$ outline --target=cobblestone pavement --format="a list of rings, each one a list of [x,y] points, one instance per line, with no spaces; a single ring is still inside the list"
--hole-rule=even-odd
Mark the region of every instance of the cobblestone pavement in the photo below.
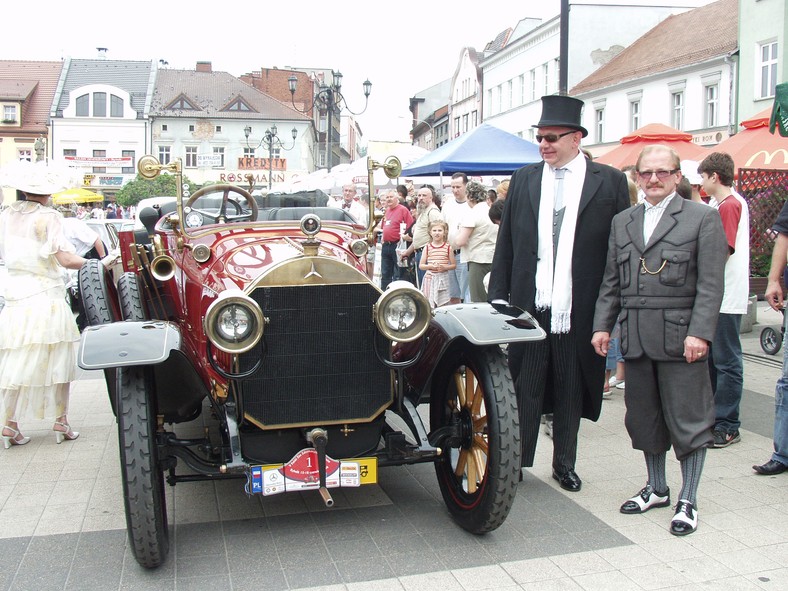
[[[762,353],[757,339],[763,326],[779,324],[780,316],[759,303],[758,324],[742,338],[745,351],[745,393],[742,409],[742,443],[709,451],[699,493],[700,525],[695,534],[680,539],[668,534],[671,508],[634,516],[619,514],[618,505],[642,486],[646,476],[641,454],[632,450],[623,426],[624,404],[620,390],[604,403],[603,415],[598,423],[582,422],[577,469],[584,482],[581,493],[565,493],[551,478],[549,439],[540,441],[536,464],[520,485],[515,505],[503,527],[481,538],[466,533],[453,524],[442,503],[431,465],[381,469],[379,485],[339,491],[334,509],[326,510],[316,494],[246,498],[240,481],[180,484],[166,490],[172,545],[167,563],[153,572],[139,568],[127,548],[115,426],[100,374],[83,372],[74,388],[70,418],[82,435],[75,441],[56,446],[49,422],[25,421],[23,431],[33,439],[27,446],[0,451],[0,589],[29,590],[247,589],[404,590],[557,589],[568,590],[709,589],[716,588],[774,590],[788,589],[788,473],[774,477],[754,476],[751,466],[770,457],[775,382],[780,373],[781,352],[773,358]],[[676,492],[680,486],[679,464],[669,454],[668,483]]]

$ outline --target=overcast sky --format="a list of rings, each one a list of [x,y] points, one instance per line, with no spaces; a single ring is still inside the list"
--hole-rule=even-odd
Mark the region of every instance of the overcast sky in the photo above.
[[[96,47],[107,47],[107,59],[166,60],[171,68],[194,69],[197,61],[211,61],[215,71],[225,71],[236,76],[265,67],[307,67],[340,70],[344,76],[342,90],[350,108],[357,112],[364,107],[362,83],[367,77],[373,84],[367,112],[358,119],[366,140],[407,140],[410,127],[409,97],[453,75],[463,46],[480,50],[500,32],[526,17],[549,19],[559,14],[561,0],[451,0],[398,0],[394,2],[373,2],[369,0],[224,2],[219,0],[193,0],[176,9],[164,2],[136,3],[89,0],[68,3],[61,0],[34,0],[14,6],[23,14],[13,23],[9,22],[0,36],[0,59],[50,60],[97,57]],[[578,4],[706,4],[711,0],[570,0]]]
[[[368,110],[359,120],[366,140],[407,140],[410,127],[408,99],[421,90],[452,76],[462,48],[468,45],[480,50],[501,31],[525,17],[551,18],[559,13],[560,0],[525,1],[497,0],[440,2],[435,0],[404,0],[375,3],[368,0],[232,2],[197,0],[173,9],[170,3],[124,3],[90,0],[75,2],[36,0],[16,7],[27,14],[14,26],[5,26],[0,41],[0,59],[57,60],[64,58],[95,58],[97,47],[108,47],[107,59],[166,60],[171,68],[194,69],[196,61],[211,61],[214,71],[226,71],[236,76],[265,67],[310,67],[339,69],[344,76],[342,90],[351,109],[358,111],[363,108],[362,82],[368,78],[373,84]]]

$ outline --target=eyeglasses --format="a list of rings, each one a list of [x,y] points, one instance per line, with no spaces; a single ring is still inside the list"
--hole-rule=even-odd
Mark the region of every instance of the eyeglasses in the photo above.
[[[651,180],[652,175],[656,175],[660,181],[664,180],[673,174],[679,172],[679,169],[675,169],[671,170],[661,170],[653,171],[649,170],[643,171],[638,171],[637,174],[641,180]]]
[[[543,135],[536,134],[535,137],[537,143],[541,143],[543,140],[549,143],[555,143],[561,138],[568,135],[577,132],[572,130],[559,134],[554,134],[554,133]]]

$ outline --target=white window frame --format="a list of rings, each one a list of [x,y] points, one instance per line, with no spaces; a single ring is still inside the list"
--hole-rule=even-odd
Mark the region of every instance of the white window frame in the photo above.
[[[713,84],[704,86],[704,120],[706,127],[710,128],[718,126],[719,108],[719,84]]]
[[[158,148],[158,157],[160,164],[165,165],[171,162],[171,146],[163,146],[159,145]]]
[[[630,127],[630,132],[634,131],[640,128],[641,116],[641,100],[631,100],[630,103],[630,115],[629,119]]]
[[[6,121],[16,123],[18,122],[17,115],[17,105],[3,105],[3,121]]]
[[[32,154],[32,150],[25,148],[21,148],[17,150],[17,154],[18,160],[22,161],[33,162]]]
[[[778,47],[778,43],[775,39],[771,41],[760,43],[756,57],[757,63],[757,81],[756,96],[761,99],[774,97],[777,80],[777,69],[779,56]]]
[[[595,143],[603,143],[604,139],[604,107],[600,107],[595,109]]]
[[[218,166],[213,167],[215,168],[224,168],[225,166],[225,148],[223,147],[213,147],[213,154],[215,155],[219,155],[221,159],[221,164]]]
[[[197,168],[197,162],[198,146],[185,146],[185,162],[184,164],[185,168]]]
[[[684,121],[684,90],[671,92],[671,126],[675,129],[683,131]]]

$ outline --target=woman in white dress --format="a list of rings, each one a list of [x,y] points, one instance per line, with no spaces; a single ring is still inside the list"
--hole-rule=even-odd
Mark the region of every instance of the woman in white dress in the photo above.
[[[21,434],[18,421],[26,416],[42,419],[53,416],[56,442],[76,439],[79,434],[71,429],[67,419],[70,385],[75,376],[75,342],[80,338],[74,317],[67,302],[62,268],[79,269],[86,260],[78,255],[63,233],[60,213],[47,206],[51,194],[76,186],[81,180],[74,170],[62,165],[43,162],[15,162],[0,171],[0,184],[15,188],[24,193],[26,200],[13,202],[0,213],[0,255],[6,265],[5,306],[0,314],[0,400],[3,416],[2,438],[5,448],[28,443],[30,439]]]

